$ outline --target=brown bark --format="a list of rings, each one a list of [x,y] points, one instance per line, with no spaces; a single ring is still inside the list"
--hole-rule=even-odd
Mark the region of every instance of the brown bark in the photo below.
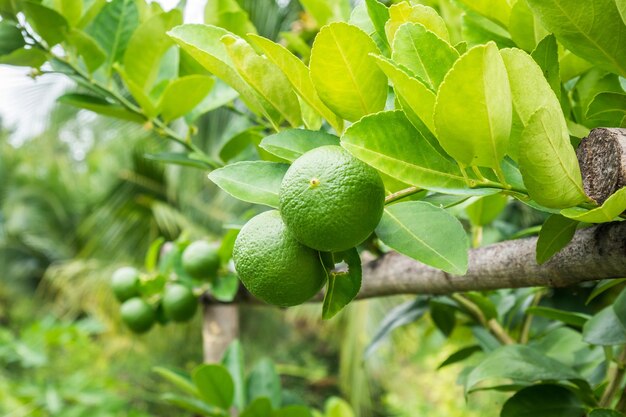
[[[237,304],[222,304],[218,303],[204,302],[204,315],[202,335],[203,335],[203,341],[204,363],[213,363],[221,361],[224,353],[231,342],[239,336],[239,310]]]
[[[582,174],[584,189],[587,195],[601,204],[611,195],[626,185],[626,129],[620,128],[597,128],[592,130],[588,137],[584,139],[578,147],[577,154]]]

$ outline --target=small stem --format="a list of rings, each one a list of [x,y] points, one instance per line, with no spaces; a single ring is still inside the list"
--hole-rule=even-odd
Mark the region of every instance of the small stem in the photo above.
[[[470,312],[478,321],[481,325],[491,332],[501,343],[506,345],[516,343],[514,341],[495,319],[487,320],[480,308],[474,303],[461,294],[452,294],[451,297]]]
[[[423,190],[421,188],[412,186],[405,189],[400,190],[387,196],[385,199],[385,203],[386,205],[419,192]]]
[[[617,391],[619,390],[622,380],[626,371],[625,365],[626,359],[626,348],[623,348],[616,362],[616,366],[611,377],[609,377],[609,382],[604,392],[600,401],[600,406],[609,408]],[[620,408],[620,406],[626,408],[626,392],[623,392],[619,400],[617,408],[620,412],[625,410]]]
[[[475,248],[481,247],[480,246],[482,242],[483,232],[483,228],[482,226],[478,226],[472,225],[471,229],[472,239],[472,247]]]
[[[519,339],[519,344],[525,344],[528,342],[532,323],[533,315],[527,313],[524,319]],[[532,301],[531,306],[537,306],[539,303],[543,295],[543,291],[538,291],[534,296]]]

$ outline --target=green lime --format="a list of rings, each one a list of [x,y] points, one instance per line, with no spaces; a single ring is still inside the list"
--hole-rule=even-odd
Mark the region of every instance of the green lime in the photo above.
[[[139,273],[134,267],[123,267],[116,270],[113,274],[111,280],[111,287],[116,298],[121,302],[123,302],[131,298],[139,295],[139,286],[140,282],[139,277]]]
[[[142,333],[146,332],[151,328],[155,321],[155,310],[145,301],[138,297],[127,299],[120,307],[121,315],[123,321],[134,333]]]
[[[180,284],[172,284],[165,288],[162,300],[162,305],[166,316],[177,322],[182,322],[190,320],[194,315],[196,313],[198,302],[191,289],[184,285]]]
[[[195,241],[185,248],[182,255],[182,266],[185,272],[190,276],[197,279],[214,279],[217,275],[220,264],[220,258],[217,249],[205,241]]]
[[[280,192],[280,212],[288,228],[299,241],[305,245],[320,251],[343,251],[362,243],[374,230],[378,224],[383,213],[385,194],[383,182],[377,171],[351,155],[341,147],[331,145],[316,148],[304,154],[294,161],[282,181]]]
[[[249,292],[267,303],[285,307],[300,304],[308,300],[318,292],[326,281],[326,272],[319,258],[318,252],[299,243],[287,228],[278,211],[272,210],[258,215],[251,219],[241,230],[235,242],[233,256],[236,270],[242,282]]]

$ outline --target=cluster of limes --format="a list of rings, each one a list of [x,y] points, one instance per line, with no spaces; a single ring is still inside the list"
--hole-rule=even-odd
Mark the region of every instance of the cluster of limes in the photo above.
[[[179,280],[165,283],[162,293],[145,297],[142,293],[142,274],[135,268],[126,266],[115,271],[111,279],[111,287],[114,294],[121,304],[120,311],[122,320],[129,329],[136,333],[144,333],[151,329],[156,322],[164,324],[171,320],[175,322],[185,322],[191,320],[197,311],[198,301],[190,285],[183,283]],[[184,272],[192,278],[202,280],[212,280],[216,278],[220,265],[220,258],[216,249],[206,241],[196,241],[186,247],[181,256],[181,262]]]
[[[286,307],[303,303],[317,293],[326,282],[327,272],[321,257],[323,253],[344,251],[357,246],[369,237],[379,222],[383,211],[385,194],[382,179],[376,170],[354,157],[341,147],[332,145],[319,147],[305,153],[295,160],[282,180],[279,196],[279,211],[274,210],[262,213],[251,219],[241,230],[235,242],[233,256],[236,270],[242,282],[249,292],[268,303]]]

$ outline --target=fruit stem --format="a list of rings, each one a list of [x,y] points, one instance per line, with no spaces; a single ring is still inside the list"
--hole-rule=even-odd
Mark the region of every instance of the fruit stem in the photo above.
[[[385,205],[390,204],[394,202],[404,198],[422,191],[422,188],[413,186],[400,190],[385,197]]]
[[[480,324],[488,330],[504,345],[515,344],[515,342],[495,319],[487,319],[480,308],[473,302],[461,294],[454,294],[450,297],[470,312]]]

